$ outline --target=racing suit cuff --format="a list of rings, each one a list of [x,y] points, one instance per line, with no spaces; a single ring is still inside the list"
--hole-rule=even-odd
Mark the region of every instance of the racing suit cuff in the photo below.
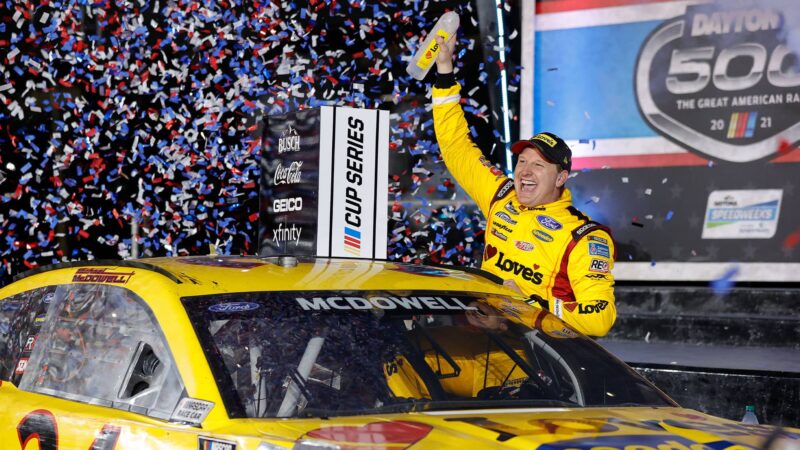
[[[438,72],[435,83],[435,87],[444,89],[449,88],[456,85],[456,81],[455,76],[453,72],[444,74]]]

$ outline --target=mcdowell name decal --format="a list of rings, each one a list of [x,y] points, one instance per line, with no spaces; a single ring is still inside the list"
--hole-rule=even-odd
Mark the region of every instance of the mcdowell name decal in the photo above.
[[[364,310],[376,308],[383,309],[395,309],[420,310],[424,309],[439,310],[474,310],[478,308],[466,305],[457,297],[433,297],[429,296],[411,297],[378,296],[364,297],[357,297],[353,296],[341,297],[334,296],[332,297],[314,297],[310,299],[303,297],[295,297],[298,303],[305,311],[332,310]]]
[[[134,274],[136,272],[115,272],[105,268],[79,268],[73,277],[72,282],[79,282],[104,283],[122,284],[126,284]]]

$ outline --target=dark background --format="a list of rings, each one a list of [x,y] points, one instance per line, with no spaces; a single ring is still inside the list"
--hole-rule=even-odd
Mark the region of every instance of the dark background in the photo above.
[[[443,12],[454,8],[460,15],[458,78],[464,88],[465,108],[476,139],[493,161],[503,162],[497,94],[496,9],[492,0],[466,2],[267,2],[223,1],[210,4],[152,2],[135,5],[104,1],[87,4],[57,1],[42,5],[32,2],[4,3],[0,21],[0,256],[0,286],[9,283],[13,275],[38,266],[68,260],[130,257],[132,243],[131,222],[137,222],[139,256],[207,254],[213,246],[221,254],[256,254],[260,139],[262,116],[329,104],[391,110],[391,259],[474,264],[482,249],[482,218],[448,177],[436,147],[427,95],[434,75],[419,83],[405,74],[405,65],[417,43]],[[506,47],[510,85],[518,85],[519,36]],[[505,3],[506,34],[519,30],[518,4]],[[517,129],[516,106],[511,107],[512,131]],[[512,106],[518,104],[518,92],[511,95]]]

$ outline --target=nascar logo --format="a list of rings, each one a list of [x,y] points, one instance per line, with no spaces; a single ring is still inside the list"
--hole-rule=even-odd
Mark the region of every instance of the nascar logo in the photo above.
[[[357,256],[360,256],[361,242],[361,233],[355,229],[345,226],[344,229],[345,234],[344,237],[344,250],[348,252]]]

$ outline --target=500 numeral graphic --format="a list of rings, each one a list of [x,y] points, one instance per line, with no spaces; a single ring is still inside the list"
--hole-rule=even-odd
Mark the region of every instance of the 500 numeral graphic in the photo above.
[[[25,416],[20,422],[17,427],[17,431],[21,450],[25,450],[29,442],[34,439],[38,440],[40,450],[59,450],[59,437],[57,423],[55,418],[51,412],[46,410],[35,410]],[[88,450],[114,450],[119,437],[120,431],[119,427],[104,425],[90,446]]]
[[[766,66],[768,80],[773,87],[791,87],[800,86],[800,73],[792,73],[791,64],[784,64],[785,59],[794,54],[784,45],[778,45],[769,56],[769,61],[767,65],[767,50],[763,45],[756,43],[743,43],[721,50],[715,61],[709,61],[714,57],[715,47],[711,46],[673,50],[669,66],[669,75],[666,79],[666,88],[675,95],[697,93],[705,88],[713,76],[713,85],[718,89],[724,91],[736,91],[751,88],[761,80]],[[753,61],[749,73],[739,76],[731,76],[728,69],[732,60],[741,57],[748,57]],[[785,66],[790,66],[786,70],[782,70]]]

